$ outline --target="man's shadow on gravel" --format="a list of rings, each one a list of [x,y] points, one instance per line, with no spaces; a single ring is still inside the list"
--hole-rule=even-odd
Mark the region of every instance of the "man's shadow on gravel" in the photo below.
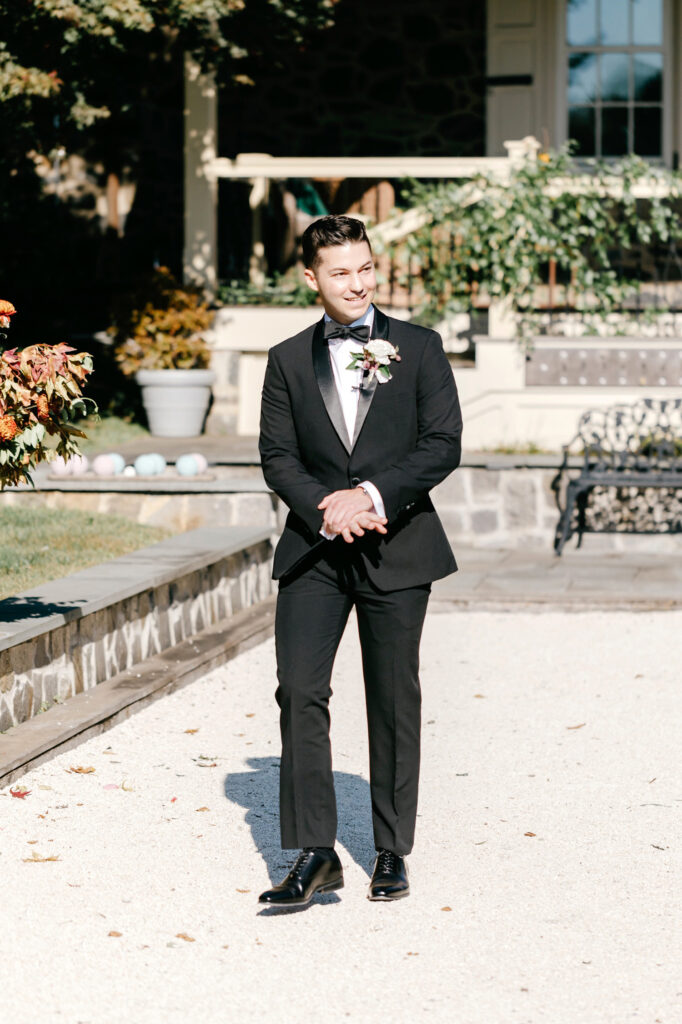
[[[254,842],[266,863],[271,883],[278,884],[293,862],[292,854],[281,849],[279,825],[279,759],[274,757],[253,757],[246,760],[251,771],[231,774],[226,777],[224,785],[225,795],[229,800],[246,809],[245,821],[250,827]],[[335,770],[334,776],[338,813],[338,841],[358,865],[370,875],[375,855],[371,816],[371,803],[369,783],[359,776]]]

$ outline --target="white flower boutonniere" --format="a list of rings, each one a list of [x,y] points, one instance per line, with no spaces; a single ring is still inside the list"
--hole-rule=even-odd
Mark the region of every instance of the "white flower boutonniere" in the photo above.
[[[355,369],[362,368],[368,375],[369,383],[374,376],[378,383],[385,383],[391,379],[390,364],[391,359],[397,362],[402,360],[398,353],[398,347],[383,339],[369,340],[361,352],[351,352],[351,362],[346,369]]]

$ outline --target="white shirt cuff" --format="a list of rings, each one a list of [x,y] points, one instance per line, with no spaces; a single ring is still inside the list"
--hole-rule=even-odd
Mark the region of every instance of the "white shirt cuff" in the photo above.
[[[373,502],[373,511],[381,517],[385,517],[385,509],[381,495],[376,486],[369,481],[364,481],[357,486],[365,489],[369,494]],[[327,540],[333,540],[339,534],[334,534],[328,533],[322,526],[319,531],[322,537]]]
[[[385,517],[385,509],[381,495],[376,486],[369,481],[363,481],[359,486],[365,489],[369,493],[374,505],[374,512],[381,517]]]

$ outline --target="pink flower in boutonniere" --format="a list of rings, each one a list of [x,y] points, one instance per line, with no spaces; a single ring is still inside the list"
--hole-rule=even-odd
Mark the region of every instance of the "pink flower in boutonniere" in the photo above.
[[[378,383],[385,383],[391,379],[390,364],[391,359],[398,362],[402,360],[398,353],[398,347],[383,339],[369,340],[361,352],[351,352],[351,362],[346,369],[353,369],[362,368],[368,375],[369,383],[374,376]]]

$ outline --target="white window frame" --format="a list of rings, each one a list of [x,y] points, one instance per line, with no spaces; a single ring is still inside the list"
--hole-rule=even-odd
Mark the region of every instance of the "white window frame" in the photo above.
[[[675,49],[673,45],[673,0],[663,0],[663,47],[654,47],[625,45],[616,47],[586,46],[581,49],[598,54],[604,52],[620,52],[635,53],[643,50],[662,51],[663,55],[662,136],[662,157],[645,157],[652,164],[664,164],[670,168],[673,161],[673,106],[676,69],[673,64]],[[562,0],[557,35],[557,106],[556,111],[557,141],[560,146],[568,140],[568,62],[570,50],[567,43],[566,28],[568,0]],[[615,161],[620,157],[604,157],[604,162]]]

